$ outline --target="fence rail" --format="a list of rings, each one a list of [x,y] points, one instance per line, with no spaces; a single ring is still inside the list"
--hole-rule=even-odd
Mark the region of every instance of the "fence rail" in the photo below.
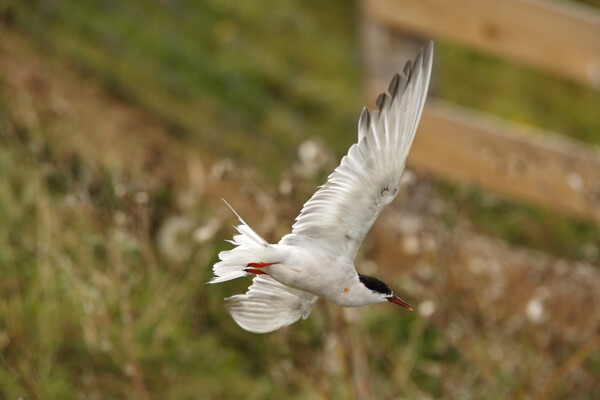
[[[461,43],[478,50],[559,74],[596,88],[600,88],[600,11],[591,7],[564,1],[535,0],[365,0],[365,16],[393,28],[412,32],[427,37],[445,39]]]
[[[600,87],[600,11],[571,3],[532,0],[364,0],[363,40],[367,74],[367,96],[372,100],[385,87],[388,79],[403,63],[406,52],[414,53],[413,49],[406,49],[407,35],[446,39],[542,69],[553,71],[589,85]],[[409,161],[413,167],[455,180],[475,183],[504,195],[551,207],[578,217],[600,221],[600,153],[579,142],[560,135],[525,126],[439,100],[429,99]]]

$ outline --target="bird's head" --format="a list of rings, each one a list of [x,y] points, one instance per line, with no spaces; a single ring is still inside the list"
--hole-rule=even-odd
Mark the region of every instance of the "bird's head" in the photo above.
[[[368,297],[372,297],[373,303],[378,303],[388,301],[406,308],[412,311],[412,307],[408,305],[405,301],[395,295],[392,291],[387,284],[373,277],[358,274],[360,282],[371,292]]]

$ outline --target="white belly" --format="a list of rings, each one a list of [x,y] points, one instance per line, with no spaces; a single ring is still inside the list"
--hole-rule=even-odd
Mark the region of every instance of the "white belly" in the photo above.
[[[356,272],[352,264],[348,265],[331,260],[299,247],[280,245],[287,256],[278,264],[271,265],[265,269],[265,272],[278,281],[287,286],[305,291],[330,300],[331,294],[338,291],[343,292],[345,284],[347,286],[350,281],[356,280]]]
[[[365,304],[357,296],[357,291],[363,289],[358,282],[358,275],[351,262],[345,261],[330,260],[318,254],[296,246],[277,245],[282,250],[280,254],[285,254],[279,263],[266,267],[264,271],[279,282],[290,287],[308,292],[343,306],[357,306]]]

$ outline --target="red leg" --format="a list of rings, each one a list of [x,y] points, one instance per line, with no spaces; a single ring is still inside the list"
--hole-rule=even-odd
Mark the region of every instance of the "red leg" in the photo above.
[[[260,262],[258,263],[250,263],[246,266],[252,268],[261,268],[272,265],[277,264],[279,264],[279,262],[268,263]]]
[[[266,274],[266,273],[258,269],[250,268],[246,268],[245,271],[251,273],[258,274],[256,275]]]
[[[260,263],[249,263],[245,269],[246,272],[248,272],[260,275],[261,274],[267,274],[258,268],[263,268],[271,265],[278,264],[278,262],[270,263],[258,262]]]

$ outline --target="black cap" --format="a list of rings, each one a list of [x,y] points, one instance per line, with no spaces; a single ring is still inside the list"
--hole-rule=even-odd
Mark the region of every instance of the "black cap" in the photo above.
[[[360,282],[364,284],[368,288],[373,291],[383,294],[391,295],[392,292],[388,285],[381,281],[373,277],[358,274],[359,276]]]

